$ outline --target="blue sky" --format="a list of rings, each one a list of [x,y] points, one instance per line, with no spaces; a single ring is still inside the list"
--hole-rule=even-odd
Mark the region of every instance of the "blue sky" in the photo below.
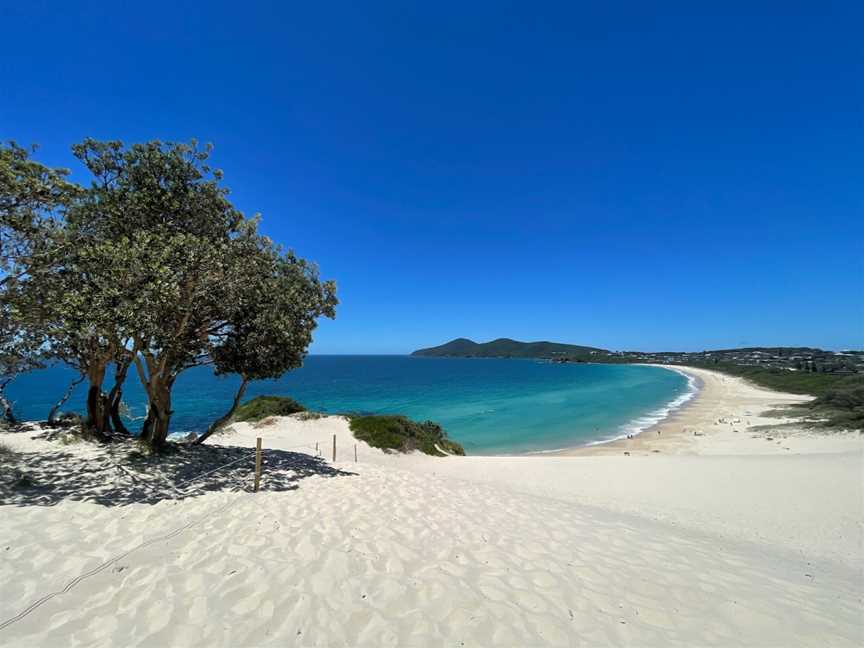
[[[238,208],[262,215],[266,233],[320,264],[323,276],[338,280],[341,303],[337,320],[320,325],[314,353],[401,353],[456,337],[546,339],[619,349],[695,349],[764,344],[864,347],[864,60],[859,31],[864,18],[862,3],[467,3],[231,3],[0,2],[0,138],[40,144],[39,159],[53,165],[75,167],[68,146],[86,137],[209,141]]]

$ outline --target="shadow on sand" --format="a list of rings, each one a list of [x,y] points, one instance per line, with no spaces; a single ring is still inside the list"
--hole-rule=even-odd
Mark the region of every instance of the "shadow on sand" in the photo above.
[[[251,490],[254,473],[254,448],[174,445],[163,456],[153,457],[141,453],[134,441],[122,441],[105,445],[77,444],[75,449],[65,450],[59,443],[56,450],[33,453],[0,452],[0,505],[34,506],[50,506],[65,500],[89,501],[108,506],[118,506],[137,502],[153,504],[163,500],[175,500],[199,496],[210,491]],[[264,449],[261,491],[284,491],[296,489],[300,481],[309,477],[329,477],[350,476],[356,474],[334,468],[321,458],[289,451]],[[52,431],[32,435],[38,438],[52,439]]]

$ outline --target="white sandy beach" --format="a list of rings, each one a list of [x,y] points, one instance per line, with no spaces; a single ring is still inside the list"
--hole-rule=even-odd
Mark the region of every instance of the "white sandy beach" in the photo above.
[[[195,467],[118,467],[117,456],[89,444],[63,444],[39,431],[0,434],[0,442],[18,455],[4,460],[0,504],[0,645],[17,646],[437,646],[604,646],[860,646],[864,641],[864,458],[861,434],[816,434],[787,426],[770,431],[758,427],[779,422],[762,414],[801,398],[762,390],[736,378],[689,368],[703,383],[702,391],[684,408],[637,438],[551,456],[434,458],[423,455],[389,455],[355,441],[343,417],[303,420],[293,417],[233,426]],[[257,436],[263,437],[265,464],[261,493],[248,493],[252,464],[248,456]],[[220,464],[241,459],[231,467],[174,491],[168,486]],[[17,469],[30,474],[37,487],[11,488],[7,477]],[[334,433],[337,439],[337,462],[328,461]]]

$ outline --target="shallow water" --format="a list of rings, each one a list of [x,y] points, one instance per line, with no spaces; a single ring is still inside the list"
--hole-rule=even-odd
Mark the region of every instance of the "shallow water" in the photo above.
[[[539,452],[600,441],[642,430],[691,395],[693,387],[684,375],[657,367],[630,365],[555,364],[536,360],[508,359],[428,358],[403,356],[310,356],[303,367],[278,380],[251,383],[246,398],[264,394],[289,395],[313,410],[332,412],[399,413],[416,419],[437,421],[472,454]],[[197,367],[182,374],[175,385],[172,433],[199,431],[226,410],[239,381],[234,377],[215,377],[209,367]],[[68,368],[57,366],[20,377],[6,389],[15,404],[16,414],[23,419],[44,419],[54,402],[59,398],[74,375]],[[146,400],[136,376],[131,372],[123,395],[134,418],[144,416]],[[83,411],[85,386],[81,384],[64,410]]]

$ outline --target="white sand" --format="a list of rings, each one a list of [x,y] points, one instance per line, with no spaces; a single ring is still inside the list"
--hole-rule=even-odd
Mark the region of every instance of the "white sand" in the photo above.
[[[354,440],[343,418],[331,417],[306,422],[290,417],[257,427],[242,424],[217,440],[231,457],[240,456],[262,435],[268,459],[261,493],[217,491],[154,503],[110,504],[148,490],[109,463],[117,458],[83,444],[64,446],[33,433],[0,434],[0,442],[22,453],[20,465],[58,452],[55,491],[0,490],[0,625],[49,593],[59,593],[0,631],[1,645],[209,646],[420,645],[858,646],[864,642],[862,532],[864,512],[861,436],[753,431],[761,412],[791,397],[753,388],[737,379],[699,371],[706,388],[691,406],[641,439],[590,451],[595,456],[434,458],[418,455],[387,455],[358,442],[358,463],[354,463]],[[75,501],[58,486],[66,481],[90,488],[100,501]],[[173,474],[166,467],[162,476],[151,469],[132,473],[158,491]],[[227,469],[223,486],[248,479],[251,461]],[[337,435],[337,462],[311,460],[316,442],[329,460],[333,433]],[[740,424],[713,424],[719,418],[742,419]]]

